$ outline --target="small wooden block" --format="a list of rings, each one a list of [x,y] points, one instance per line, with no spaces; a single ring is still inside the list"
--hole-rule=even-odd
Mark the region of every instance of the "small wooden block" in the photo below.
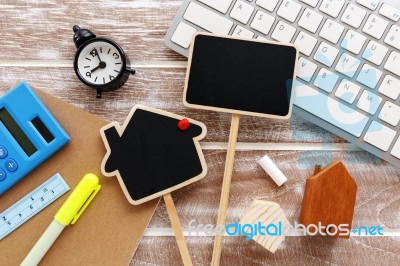
[[[300,219],[300,223],[306,226],[313,224],[318,225],[320,222],[322,226],[327,226],[331,224],[338,226],[341,224],[346,224],[349,226],[342,226],[342,228],[348,228],[350,234],[357,191],[357,185],[347,170],[341,162],[335,162],[328,167],[322,169],[316,174],[307,178]],[[330,232],[332,236],[345,238],[349,238],[349,234],[345,235],[340,235],[338,231],[334,234]]]
[[[256,225],[260,222],[262,226],[269,226],[269,229],[263,229],[268,231],[268,232],[277,233],[277,236],[256,234],[252,239],[272,253],[275,253],[280,244],[284,241],[284,235],[290,231],[291,226],[285,215],[283,210],[280,205],[274,202],[258,200],[254,200],[251,204],[247,209],[240,222],[241,226],[245,224]],[[273,228],[278,227],[278,232]],[[279,226],[279,222],[281,222],[281,226]],[[248,229],[244,231],[249,232]]]

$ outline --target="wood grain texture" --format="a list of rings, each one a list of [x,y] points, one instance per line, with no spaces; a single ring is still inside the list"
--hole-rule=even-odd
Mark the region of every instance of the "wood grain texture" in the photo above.
[[[158,0],[126,1],[81,1],[77,0],[59,1],[15,1],[7,0],[0,3],[2,38],[0,45],[0,59],[16,60],[43,59],[50,60],[73,59],[76,49],[72,39],[73,34],[72,27],[77,24],[84,28],[89,28],[98,36],[111,38],[121,45],[131,61],[178,60],[186,60],[185,58],[168,49],[164,44],[163,38],[181,2],[177,0],[167,1]]]
[[[179,219],[171,194],[167,194],[163,195],[165,205],[170,219],[171,225],[174,231],[176,242],[179,249],[183,264],[186,266],[189,266],[193,265],[191,259],[191,257],[188,250],[185,239]]]
[[[240,223],[242,225],[247,224],[254,225],[259,223],[267,228],[272,224],[277,226],[276,229],[272,227],[269,229],[264,229],[264,234],[268,231],[269,232],[276,233],[280,230],[277,225],[280,223],[282,229],[283,227],[282,233],[285,234],[289,232],[289,227],[291,226],[284,213],[284,211],[276,202],[258,200],[254,200],[246,210],[241,218]],[[284,240],[285,236],[279,235],[271,236],[258,234],[250,239],[253,240],[264,247],[264,248],[272,253],[274,253]],[[247,229],[246,232],[250,234],[250,229]]]
[[[255,198],[264,200],[273,201],[280,204],[290,222],[299,219],[305,184],[307,177],[313,173],[314,166],[317,162],[324,166],[338,160],[342,161],[356,182],[358,187],[357,198],[353,220],[354,226],[358,226],[369,221],[381,224],[394,229],[400,222],[400,217],[388,215],[390,210],[397,214],[400,209],[400,194],[396,192],[400,186],[400,173],[397,168],[385,162],[366,152],[312,151],[303,152],[299,151],[237,151],[235,159],[234,172],[232,179],[231,194],[231,199],[228,212],[227,222],[231,222],[241,217],[244,210]],[[216,223],[218,207],[225,162],[226,151],[204,151],[205,157],[209,170],[208,175],[200,181],[172,193],[177,210],[180,216],[181,224],[187,225],[192,218],[201,223]],[[287,182],[279,188],[257,163],[258,159],[266,154],[271,158],[288,178]],[[152,219],[150,227],[168,227],[169,221],[162,203]],[[193,209],[187,206],[195,206]]]
[[[41,89],[76,106],[107,120],[122,124],[132,107],[137,104],[142,104],[192,118],[206,124],[208,131],[204,142],[227,142],[229,133],[231,115],[217,112],[197,110],[184,107],[182,103],[185,72],[185,69],[155,68],[139,68],[134,76],[131,76],[123,88],[113,92],[106,92],[101,100],[95,99],[95,91],[81,83],[76,76],[71,64],[71,68],[29,67],[0,67],[0,94],[4,93],[17,82],[23,79],[36,88]],[[346,143],[344,140],[313,124],[294,115],[291,120],[279,120],[242,116],[239,131],[238,142],[302,143],[322,143],[329,148],[330,143]]]
[[[218,212],[217,224],[226,224],[226,219],[230,196],[231,181],[233,173],[234,163],[238,133],[240,121],[240,114],[232,114],[231,123],[229,134],[227,153],[225,161],[225,166],[224,170],[222,186],[221,191],[220,202]],[[216,266],[220,266],[220,261],[222,250],[222,245],[223,235],[216,235],[214,240],[213,255],[211,265]]]
[[[305,226],[322,224],[327,229],[324,233],[336,237],[349,238],[352,227],[352,222],[357,191],[357,185],[342,163],[338,161],[327,166],[315,174],[319,167],[318,165],[314,170],[314,174],[307,178],[301,210],[300,222]],[[346,235],[338,231],[340,225],[349,231]],[[328,226],[330,225],[337,225],[336,229]]]
[[[221,265],[225,266],[238,265],[389,265],[398,265],[399,258],[399,254],[398,250],[393,252],[393,247],[399,245],[399,239],[395,240],[389,239],[383,241],[378,238],[360,238],[352,240],[345,240],[341,239],[337,240],[323,237],[287,237],[284,242],[274,255],[270,253],[253,241],[247,241],[243,238],[235,237],[227,237],[224,243],[224,251]],[[154,237],[144,237],[138,250],[136,255],[130,265],[182,265],[174,259],[179,256],[174,249],[174,237],[152,238]],[[201,237],[201,242],[195,237],[187,238],[188,249],[191,250],[195,261],[195,265],[208,265],[211,258],[211,254],[213,239],[212,237]],[[158,254],[168,249],[168,254],[160,258]]]
[[[285,184],[278,188],[256,162],[266,153],[251,151],[247,152],[237,151],[232,182],[231,199],[228,211],[227,223],[239,221],[248,205],[255,199],[273,201],[281,205],[288,219],[292,224],[299,219],[306,178],[313,173],[315,163],[319,163],[324,166],[336,160],[342,160],[359,187],[352,227],[379,225],[389,228],[397,228],[400,222],[400,203],[399,186],[400,174],[394,166],[382,162],[366,152],[307,152],[306,160],[301,160],[305,154],[301,152],[281,151],[267,152],[271,158],[289,179]],[[221,265],[316,265],[327,264],[350,265],[396,265],[400,259],[400,237],[352,237],[348,240],[323,237],[287,237],[284,242],[273,255],[252,241],[246,241],[241,237],[224,237]],[[183,227],[188,227],[190,220],[195,219],[194,225],[215,223],[217,213],[226,153],[221,151],[206,151],[205,156],[210,169],[209,174],[199,182],[173,193],[174,200]],[[160,265],[177,265],[174,257],[180,256],[173,237],[164,237],[163,240],[145,236],[132,262],[135,265],[155,264]],[[193,237],[186,237],[194,265],[208,265],[211,261],[213,245],[213,237]],[[162,203],[157,210],[150,225],[151,228],[168,228],[168,216]],[[167,249],[172,253],[159,258],[156,254]]]
[[[4,92],[19,80],[24,79],[37,88],[41,89],[100,117],[122,123],[133,106],[139,103],[190,117],[205,123],[208,128],[207,142],[227,142],[231,115],[184,108],[182,102],[185,72],[184,64],[185,58],[169,50],[163,43],[164,35],[182,0],[84,1],[71,0],[63,1],[2,0],[0,4],[0,17],[1,37],[0,44],[0,94]],[[358,184],[358,191],[353,223],[354,228],[363,225],[380,225],[387,228],[400,228],[400,173],[398,169],[365,152],[321,151],[237,151],[227,221],[231,222],[239,219],[245,208],[254,198],[273,201],[281,205],[290,222],[298,221],[306,177],[312,173],[315,164],[325,165],[335,160],[342,160]],[[347,265],[397,265],[400,260],[400,237],[335,239],[316,237],[289,237],[273,256],[257,244],[237,237],[224,237],[221,265],[300,265],[342,264]],[[95,100],[95,93],[78,81],[72,68],[72,62],[76,49],[72,41],[72,26],[75,24],[92,29],[97,35],[114,39],[123,47],[133,64],[140,65],[135,76],[131,77],[122,90],[105,94],[101,101]],[[181,222],[184,227],[194,218],[197,223],[212,224],[216,222],[226,152],[222,150],[207,150],[205,154],[209,170],[208,175],[199,182],[172,193]],[[288,144],[307,143],[319,143],[327,149],[333,148],[333,143],[342,143],[347,147],[344,140],[295,116],[289,121],[277,121],[259,118],[241,117],[238,142]],[[179,251],[174,237],[144,237],[132,261],[132,265],[179,265]],[[213,237],[186,237],[194,265],[207,265],[211,262]],[[255,162],[267,153],[289,179],[282,187],[278,187]],[[161,202],[150,224],[150,228],[171,228],[165,206]]]

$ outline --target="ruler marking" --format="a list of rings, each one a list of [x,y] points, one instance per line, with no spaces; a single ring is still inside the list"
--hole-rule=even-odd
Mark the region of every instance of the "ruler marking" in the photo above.
[[[0,240],[1,240],[20,226],[48,206],[53,202],[64,194],[70,189],[60,174],[57,173],[19,200],[6,210],[0,214]]]

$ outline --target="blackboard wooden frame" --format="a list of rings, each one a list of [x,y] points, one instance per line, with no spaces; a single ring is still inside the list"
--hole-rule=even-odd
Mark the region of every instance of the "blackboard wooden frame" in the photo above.
[[[131,205],[138,205],[151,200],[170,193],[174,191],[197,181],[204,177],[207,173],[207,166],[201,148],[199,141],[205,137],[207,130],[204,124],[195,120],[161,110],[141,105],[135,105],[128,115],[122,126],[121,126],[116,122],[112,122],[100,129],[100,133],[107,151],[101,165],[101,170],[103,175],[109,177],[116,176],[124,194]],[[106,136],[105,131],[111,128],[115,128],[120,136],[123,134],[134,114],[138,110],[143,110],[161,115],[179,120],[186,118],[192,124],[199,126],[202,130],[201,134],[193,138],[193,142],[197,152],[198,157],[200,161],[202,169],[202,173],[172,187],[162,190],[138,200],[133,200],[125,184],[124,179],[121,175],[118,169],[111,172],[106,172],[106,164],[111,154],[112,150]],[[179,131],[178,126],[177,127],[177,131]],[[164,132],[160,132],[162,135]]]
[[[205,33],[196,33],[193,37],[189,54],[185,83],[183,99],[183,104],[187,107],[197,109],[228,113],[232,113],[231,125],[223,180],[221,194],[217,224],[225,224],[228,205],[231,181],[233,170],[235,150],[237,141],[240,118],[240,115],[245,115],[276,119],[288,119],[291,117],[293,100],[293,87],[295,83],[297,67],[298,49],[294,45],[261,40],[249,39],[244,39],[228,36],[221,36]],[[248,75],[246,80],[238,80],[234,82],[225,82],[225,79],[237,75],[242,75],[239,68],[245,71],[240,64],[232,68],[229,60],[225,60],[226,54],[221,57],[217,50],[219,44],[221,54],[225,52],[221,44],[209,39],[209,43],[204,44],[200,56],[207,55],[200,59],[196,58],[194,80],[190,80],[194,57],[193,57],[196,46],[196,39],[203,36],[225,40],[234,40],[231,48],[228,53],[231,56],[236,56],[237,49],[243,49],[242,45],[250,44],[246,50],[238,53],[241,57],[240,63],[246,62],[251,64],[246,56],[252,54],[252,58],[258,61],[254,44],[265,44],[270,47],[287,47],[291,57],[283,63],[280,61],[281,69],[287,73],[278,79],[278,84],[282,85],[284,90],[290,89],[290,92],[280,94],[278,98],[286,101],[285,106],[287,111],[280,110],[274,114],[265,111],[269,108],[263,108],[265,98],[269,101],[271,96],[264,87],[255,90],[251,85],[246,83],[249,78],[254,76]],[[216,235],[214,241],[213,253],[211,266],[220,266],[220,261],[222,249],[222,235]],[[213,63],[218,64],[221,59],[225,61],[226,71],[221,72],[221,68],[215,68]],[[244,87],[254,94],[242,97],[243,88],[236,84],[245,84]],[[225,93],[233,88],[238,89],[233,96],[228,96],[225,100]],[[276,56],[284,51],[267,51],[269,55],[277,60]],[[269,102],[276,107],[270,109],[278,110],[281,106],[275,102],[271,101]],[[224,79],[218,79],[214,78],[218,70]],[[194,83],[195,87],[194,92],[189,90],[189,83]],[[264,54],[264,63],[276,62],[270,59],[266,60],[266,54]],[[213,52],[215,56],[215,62],[207,61],[207,57],[213,58]],[[268,81],[276,84],[276,80],[268,76]],[[208,70],[209,65],[211,68],[210,73],[203,74],[204,69]],[[281,73],[271,66],[270,67],[277,75]],[[241,110],[233,106],[241,106],[246,107]],[[266,75],[261,70],[258,75]],[[204,82],[204,77],[212,78]],[[221,86],[223,87],[221,91],[215,92]],[[264,112],[255,111],[249,109],[256,109]],[[257,98],[257,94],[262,96],[262,98]],[[273,73],[269,73],[271,76],[276,77]],[[189,94],[192,102],[188,101]],[[216,79],[216,85],[212,84]],[[288,80],[291,86],[288,88]],[[217,70],[215,73],[211,70]],[[196,54],[200,53],[196,50]],[[254,83],[258,86],[258,82]],[[204,91],[207,93],[202,95]]]
[[[279,119],[285,120],[290,118],[292,113],[293,95],[293,87],[296,78],[297,64],[299,54],[298,50],[295,45],[291,44],[281,43],[272,41],[252,39],[245,39],[229,36],[215,35],[207,33],[196,33],[193,37],[189,52],[188,60],[188,64],[185,81],[183,97],[183,102],[184,106],[195,109],[206,110],[236,114],[253,116],[266,118]],[[288,111],[286,115],[276,115],[256,112],[240,110],[233,108],[225,108],[196,104],[188,102],[187,98],[188,94],[189,86],[189,80],[191,71],[191,67],[193,58],[193,52],[196,46],[195,47],[196,38],[199,36],[207,36],[219,38],[236,40],[243,41],[243,44],[254,42],[262,44],[271,45],[277,45],[281,47],[285,47],[295,49],[295,55],[293,58],[293,65],[289,66],[293,68],[293,77],[291,75],[292,85],[288,107]],[[265,74],[260,71],[260,75]]]

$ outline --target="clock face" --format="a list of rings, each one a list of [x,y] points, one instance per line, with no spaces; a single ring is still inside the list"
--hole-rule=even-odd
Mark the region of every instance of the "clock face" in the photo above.
[[[103,40],[96,40],[84,46],[84,47],[77,56],[78,56],[75,63],[77,68],[78,73],[82,79],[91,85],[100,86],[111,82],[123,72],[124,62],[125,64],[124,56],[118,46]]]

